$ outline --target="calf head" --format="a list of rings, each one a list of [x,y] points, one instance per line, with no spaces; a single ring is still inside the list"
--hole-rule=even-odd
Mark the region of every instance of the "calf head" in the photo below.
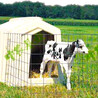
[[[81,53],[88,54],[88,49],[85,44],[83,40],[80,39],[76,41],[75,44],[75,50],[76,52]]]
[[[79,39],[79,40],[72,42],[73,43],[69,45],[68,43],[68,45],[63,51],[64,56],[64,60],[65,60],[69,59],[67,58],[70,57],[74,54],[73,53],[77,54],[75,53],[83,53],[87,54],[88,53],[88,49],[85,44],[83,40]]]

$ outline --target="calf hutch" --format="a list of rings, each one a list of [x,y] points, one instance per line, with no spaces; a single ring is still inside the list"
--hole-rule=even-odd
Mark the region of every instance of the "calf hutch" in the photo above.
[[[21,18],[15,18],[11,19],[7,22],[1,25],[0,26],[0,65],[0,81],[3,82],[4,82],[9,85],[16,86],[33,86],[40,85],[38,86],[45,85],[56,83],[61,80],[63,80],[63,76],[61,75],[57,77],[48,78],[50,77],[48,77],[40,78],[40,64],[42,61],[45,50],[45,45],[48,40],[53,40],[57,42],[59,41],[60,43],[61,39],[61,33],[60,29],[45,22],[42,18],[38,17],[25,17]],[[61,72],[61,68],[58,64],[56,71],[58,71],[58,74],[62,74]],[[46,73],[48,68],[47,66]]]

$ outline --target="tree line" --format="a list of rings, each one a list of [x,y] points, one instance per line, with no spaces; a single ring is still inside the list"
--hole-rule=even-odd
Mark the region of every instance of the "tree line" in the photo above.
[[[61,6],[57,5],[53,6],[46,6],[44,3],[36,2],[35,3],[30,1],[26,1],[22,2],[16,2],[12,4],[6,4],[0,3],[0,16],[19,16],[23,17],[30,16],[37,16],[45,18],[66,18],[81,19],[92,19],[97,20],[98,18],[98,5],[83,5],[85,6],[73,5]]]

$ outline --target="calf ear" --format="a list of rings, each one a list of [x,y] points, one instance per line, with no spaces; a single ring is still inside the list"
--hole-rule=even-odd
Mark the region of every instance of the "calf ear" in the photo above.
[[[79,40],[75,41],[77,42],[78,45]]]
[[[72,44],[72,46],[76,47],[75,46],[77,45],[77,41],[74,41]]]

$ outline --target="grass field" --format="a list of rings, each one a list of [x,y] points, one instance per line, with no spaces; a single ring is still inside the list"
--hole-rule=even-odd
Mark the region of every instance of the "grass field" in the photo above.
[[[38,87],[26,87],[22,88],[14,87],[9,87],[3,83],[0,83],[0,97],[3,98],[38,98],[73,98],[97,98],[98,96],[98,26],[74,26],[56,25],[56,27],[60,28],[62,33],[62,41],[73,41],[79,39],[83,39],[85,42],[89,50],[89,54],[87,55],[77,54],[76,57],[73,67],[72,72],[71,78],[72,90],[68,92],[65,85],[57,84],[52,85],[48,86]],[[4,20],[8,20],[11,18],[9,17],[0,17],[0,19]],[[63,21],[63,19],[60,19],[56,21]],[[87,21],[89,21],[88,19]],[[66,81],[65,82],[66,84]]]
[[[14,17],[4,17],[0,16],[0,24],[4,23],[8,21],[10,21],[8,20]]]
[[[70,26],[72,25],[72,26],[98,26],[98,20],[79,20],[79,19],[51,19],[51,18],[43,18],[44,21],[49,22],[50,24],[52,24],[52,25],[69,25]],[[2,16],[0,17],[0,24],[4,23],[4,22],[7,22],[9,19],[11,19],[11,18],[15,18],[15,17],[2,17]],[[16,18],[18,18],[16,17]]]
[[[68,33],[75,34],[73,33],[82,34],[98,34],[98,26],[66,26],[62,25],[64,26],[56,25],[56,27],[60,28],[63,35],[65,33],[70,34]]]
[[[81,22],[79,21],[84,22],[98,22],[98,20],[85,20],[73,19],[62,19],[58,18],[56,19],[46,18],[43,20],[48,21],[71,21],[76,22],[74,21]]]
[[[53,25],[63,25],[76,26],[98,26],[98,20],[85,20],[71,19],[44,19],[45,21]]]

